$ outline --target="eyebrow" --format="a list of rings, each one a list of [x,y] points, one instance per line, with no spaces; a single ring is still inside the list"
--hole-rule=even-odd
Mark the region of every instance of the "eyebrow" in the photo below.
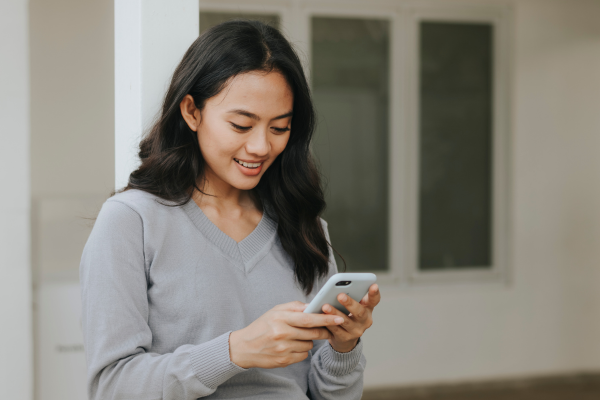
[[[230,110],[226,113],[231,113],[245,116],[255,120],[259,122],[260,118],[258,115],[242,109],[232,109],[234,110]],[[276,117],[271,120],[276,120],[285,118],[290,117],[293,115],[293,111],[290,111],[286,113]]]

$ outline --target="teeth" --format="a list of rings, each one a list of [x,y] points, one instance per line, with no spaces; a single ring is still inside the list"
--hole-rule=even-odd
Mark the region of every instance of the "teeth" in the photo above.
[[[256,168],[260,166],[262,164],[260,163],[249,163],[238,160],[234,160],[241,165],[242,165],[247,168]]]

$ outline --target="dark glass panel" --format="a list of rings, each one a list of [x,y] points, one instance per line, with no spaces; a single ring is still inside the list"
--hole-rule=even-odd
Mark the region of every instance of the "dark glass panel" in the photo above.
[[[490,267],[492,256],[492,136],[493,30],[490,24],[422,22],[420,28],[420,116],[419,269],[424,270],[440,270]]]
[[[389,60],[390,25],[388,21],[376,19],[312,17],[312,78],[313,94],[319,120],[318,128],[312,145],[326,182],[326,196],[328,207],[323,217],[328,221],[333,246],[341,253],[347,263],[348,271],[388,270],[388,180]],[[343,269],[343,263],[337,258],[338,268]]]

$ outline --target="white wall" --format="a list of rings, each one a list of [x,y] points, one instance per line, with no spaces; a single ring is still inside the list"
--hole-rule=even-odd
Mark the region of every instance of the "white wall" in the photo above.
[[[383,286],[384,300],[375,312],[375,324],[365,337],[365,351],[368,361],[365,377],[367,387],[433,382],[442,382],[600,370],[600,2],[592,0],[517,0],[515,4],[515,50],[512,149],[512,264],[511,283],[507,285],[479,284],[398,288]]]
[[[130,175],[139,165],[139,143],[143,133],[149,129],[160,111],[163,99],[174,71],[187,49],[199,35],[199,0],[115,0],[115,43],[114,48],[115,74],[114,78],[115,94],[115,188],[120,189],[126,186]]]
[[[35,316],[35,395],[38,400],[77,400],[85,398],[85,364],[78,310],[80,306],[78,279],[79,259],[93,222],[83,219],[96,217],[100,206],[114,188],[114,27],[113,0],[80,1],[76,0],[31,0],[29,12],[30,26],[31,82],[31,153],[33,256],[36,310]]]
[[[31,118],[32,140],[32,195],[36,198],[40,197],[108,193],[113,189],[114,153],[114,89],[113,4],[112,0],[81,1],[73,0],[31,0],[30,11],[31,37],[31,96],[32,111]]]
[[[1,190],[0,197],[0,322],[0,399],[32,399],[33,365],[31,318],[30,220],[29,117],[29,72],[27,0],[0,1],[0,52],[2,59],[0,63],[0,177]]]

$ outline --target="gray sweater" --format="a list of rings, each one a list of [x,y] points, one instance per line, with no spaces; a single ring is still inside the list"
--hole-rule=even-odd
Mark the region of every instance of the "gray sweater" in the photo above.
[[[104,203],[83,252],[80,268],[83,306],[82,323],[88,369],[88,394],[90,399],[177,400],[201,398],[223,399],[360,399],[365,363],[361,341],[350,353],[338,353],[325,341],[316,342],[308,358],[301,362],[279,369],[244,369],[231,362],[229,355],[229,334],[248,325],[275,305],[296,300],[309,302],[327,278],[319,280],[310,296],[306,296],[295,281],[292,260],[283,249],[277,235],[277,224],[265,215],[252,233],[238,244],[208,219],[193,201],[181,207],[171,207],[160,204],[157,197],[139,190],[131,190],[115,195]],[[336,272],[335,260],[331,256],[329,276]]]

